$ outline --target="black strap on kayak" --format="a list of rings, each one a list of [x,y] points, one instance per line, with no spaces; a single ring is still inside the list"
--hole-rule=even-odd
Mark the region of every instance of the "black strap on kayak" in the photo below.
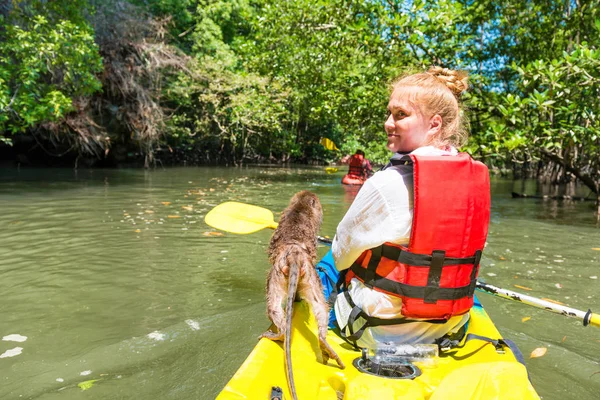
[[[483,336],[471,333],[467,334],[463,344],[460,344],[465,335],[468,322],[459,330],[460,337],[454,337],[450,335],[447,335],[439,339],[435,342],[439,347],[440,352],[446,352],[455,348],[464,347],[466,343],[472,340],[480,340],[492,344],[498,353],[504,353],[504,348],[507,347],[510,349],[517,361],[526,367],[524,356],[516,344],[516,343],[509,339],[493,339]],[[529,380],[531,381],[528,370],[526,368]]]
[[[522,353],[515,343],[511,340],[507,339],[493,339],[483,336],[471,333],[469,333],[465,340],[465,344],[471,340],[479,340],[490,343],[494,346],[497,352],[504,352],[504,347],[508,347],[511,351],[519,363],[525,365],[525,361],[524,357]]]
[[[518,362],[525,366],[526,366],[525,360],[523,355],[516,343],[511,340],[502,338],[498,339],[494,339],[487,337],[471,333],[467,334],[463,344],[461,346],[462,337],[456,340],[455,338],[443,337],[437,340],[436,343],[439,347],[441,352],[449,351],[455,348],[464,347],[466,343],[472,340],[480,340],[492,344],[498,353],[505,353],[505,347],[509,348]],[[528,371],[528,378],[530,381],[529,373]]]
[[[457,348],[461,348],[465,346],[468,341],[475,340],[480,340],[492,344],[495,348],[497,352],[502,353],[504,352],[504,348],[507,347],[511,350],[515,357],[521,364],[525,365],[525,360],[523,354],[512,340],[500,338],[501,339],[494,339],[484,336],[479,335],[472,333],[466,334],[465,342],[461,344],[463,337],[457,338],[453,338],[445,336],[436,341],[441,351],[448,351]]]

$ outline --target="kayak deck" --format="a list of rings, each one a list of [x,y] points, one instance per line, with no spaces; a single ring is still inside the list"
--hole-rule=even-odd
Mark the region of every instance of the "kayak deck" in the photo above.
[[[435,365],[414,363],[423,373],[414,379],[400,379],[381,377],[361,372],[353,365],[353,361],[362,355],[330,330],[327,339],[347,367],[342,371],[332,359],[326,366],[319,362],[320,352],[316,335],[317,325],[306,302],[297,302],[294,306],[292,337],[292,365],[298,399],[330,400],[373,399],[425,399],[432,400],[449,399],[540,399],[529,381],[525,367],[517,361],[510,349],[506,348],[500,353],[489,343],[479,340],[470,340],[463,346],[441,354],[436,360]],[[273,386],[283,389],[283,399],[291,399],[285,374],[283,344],[262,338],[254,349],[217,398],[219,400],[258,399],[270,399]],[[472,333],[494,339],[502,337],[481,305],[477,302],[472,309],[467,333]]]

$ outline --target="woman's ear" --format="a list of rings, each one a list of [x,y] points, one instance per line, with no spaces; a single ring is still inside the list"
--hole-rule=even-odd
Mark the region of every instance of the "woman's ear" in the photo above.
[[[442,126],[442,121],[443,123],[442,117],[438,114],[437,114],[432,117],[431,118],[429,122],[429,128],[427,133],[430,137],[436,135],[441,132]]]

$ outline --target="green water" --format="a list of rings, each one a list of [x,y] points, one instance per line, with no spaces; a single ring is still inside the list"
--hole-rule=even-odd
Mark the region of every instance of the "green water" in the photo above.
[[[237,200],[280,211],[296,191],[310,189],[321,197],[325,215],[321,234],[331,236],[355,194],[338,183],[342,174],[326,175],[321,168],[253,168],[242,169],[210,168],[184,168],[148,171],[138,170],[0,170],[0,336],[27,337],[23,342],[0,340],[0,399],[213,399],[250,352],[259,334],[267,327],[263,290],[267,266],[265,248],[271,234],[267,230],[250,235],[209,236],[213,230],[202,222],[207,211],[223,201]],[[513,183],[494,179],[492,221],[481,274],[489,283],[519,291],[514,284],[533,289],[527,294],[558,300],[572,307],[600,312],[600,250],[600,229],[594,217],[592,203],[574,203],[510,198]],[[515,340],[527,357],[537,347],[549,348],[544,357],[526,360],[534,386],[544,399],[597,399],[600,387],[600,330],[541,310],[480,294],[480,299],[505,337]],[[77,384],[97,379],[87,391]]]

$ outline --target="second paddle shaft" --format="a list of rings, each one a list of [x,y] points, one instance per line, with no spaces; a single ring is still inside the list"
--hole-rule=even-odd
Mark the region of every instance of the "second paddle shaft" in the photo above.
[[[591,310],[584,311],[557,304],[556,303],[501,288],[478,281],[476,285],[477,289],[484,292],[495,296],[522,303],[562,315],[582,320],[584,326],[590,325],[600,327],[600,317],[596,314],[592,313]]]

